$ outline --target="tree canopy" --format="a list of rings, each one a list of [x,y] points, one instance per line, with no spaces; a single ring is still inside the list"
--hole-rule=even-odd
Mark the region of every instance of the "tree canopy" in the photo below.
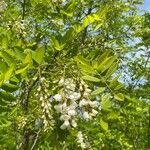
[[[150,147],[150,47],[150,13],[142,11],[138,8],[144,2],[141,0],[31,0],[1,0],[0,3],[0,100],[0,149],[5,150],[76,150],[80,149],[97,150],[148,150]]]

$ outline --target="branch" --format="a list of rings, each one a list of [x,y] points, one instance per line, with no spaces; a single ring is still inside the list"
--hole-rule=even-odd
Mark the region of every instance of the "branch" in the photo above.
[[[32,90],[33,87],[38,80],[39,79],[37,76],[36,80],[32,80],[26,90],[25,93],[22,94],[26,96],[25,97],[22,102],[24,110],[25,110],[25,113],[27,116],[28,112],[28,106],[30,94]],[[37,74],[38,74],[38,73],[37,72]]]
[[[25,16],[25,8],[26,2],[27,1],[23,0],[22,7],[22,20],[24,20]]]
[[[40,130],[37,132],[37,134],[33,144],[31,148],[31,150],[33,150],[37,142],[39,136]]]

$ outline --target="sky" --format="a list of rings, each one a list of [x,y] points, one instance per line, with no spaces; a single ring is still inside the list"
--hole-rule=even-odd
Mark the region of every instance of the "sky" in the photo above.
[[[150,0],[144,0],[144,5],[143,3],[142,9],[143,9],[150,12]]]

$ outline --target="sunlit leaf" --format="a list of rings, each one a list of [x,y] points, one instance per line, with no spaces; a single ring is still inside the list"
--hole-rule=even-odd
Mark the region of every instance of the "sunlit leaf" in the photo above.
[[[107,131],[108,129],[108,123],[106,122],[102,119],[100,121],[100,126],[101,126],[103,130]]]
[[[99,88],[95,90],[90,94],[92,95],[96,95],[100,94],[105,91],[105,87],[99,87]]]
[[[90,76],[88,75],[84,76],[83,75],[82,79],[93,82],[100,82],[101,80],[95,77]]]
[[[41,64],[43,62],[45,50],[43,47],[39,47],[41,48],[37,48],[36,51],[33,51],[32,56],[35,61],[39,64]]]
[[[121,93],[117,93],[119,94],[115,94],[114,97],[116,100],[120,101],[124,101],[124,95]]]

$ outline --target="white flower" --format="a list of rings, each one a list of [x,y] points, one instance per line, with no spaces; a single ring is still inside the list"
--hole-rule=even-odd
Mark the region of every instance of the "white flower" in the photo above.
[[[91,93],[91,89],[87,88],[85,90],[86,93]]]
[[[75,109],[78,105],[75,101],[71,101],[71,103],[70,108]]]
[[[41,105],[43,108],[45,105],[44,100]]]
[[[60,86],[64,84],[64,78],[61,78],[58,84],[60,85]]]
[[[78,100],[81,96],[81,94],[80,93],[74,92],[74,94],[73,94],[75,98],[75,100]]]
[[[67,105],[65,101],[62,105],[62,109],[66,109],[67,107]]]
[[[99,112],[94,109],[92,109],[92,115],[95,116],[98,114],[98,113]]]
[[[82,80],[81,79],[81,84],[84,85],[86,85],[86,83]]]
[[[68,115],[73,116],[75,116],[76,115],[76,111],[72,109],[71,109],[68,111]]]
[[[100,106],[98,108],[101,112],[102,107]]]
[[[51,107],[51,105],[48,101],[47,106],[50,107]]]
[[[79,87],[80,92],[81,91],[83,91],[83,86],[81,84]]]
[[[48,95],[44,95],[44,99],[47,99],[48,97]]]
[[[44,100],[43,96],[40,96],[40,101],[43,101]]]
[[[61,121],[64,121],[62,120],[66,121],[70,119],[70,116],[68,115],[61,115],[60,118]]]
[[[42,83],[45,79],[45,77],[43,77],[39,80],[41,80]]]
[[[79,103],[79,105],[80,107],[88,105],[88,101],[86,99],[82,99]]]
[[[91,107],[97,107],[98,106],[98,102],[96,101],[90,101],[89,104]]]
[[[65,79],[65,85],[69,85],[74,83],[73,80],[74,79],[69,78],[67,79]]]
[[[71,90],[74,90],[76,86],[73,82],[71,85],[70,83]]]
[[[76,85],[72,83],[67,85],[66,84],[66,89],[73,91],[75,90]]]
[[[45,93],[48,93],[48,89],[44,89]]]
[[[54,107],[58,114],[59,113],[62,111],[62,107],[64,107],[60,104],[56,105]]]
[[[37,91],[41,91],[41,87],[40,85],[37,89]]]
[[[76,124],[75,120],[72,120],[71,124],[73,127],[77,127],[77,122]]]
[[[81,94],[76,92],[71,91],[67,91],[67,98],[71,100],[78,100],[81,96]]]
[[[87,137],[83,137],[83,135],[81,131],[79,131],[77,135],[77,143],[79,143],[79,146],[83,149],[87,148],[87,141],[86,144],[84,138],[85,138]]]
[[[67,97],[71,100],[74,100],[75,99],[74,95],[70,95]]]
[[[80,145],[82,149],[85,149],[86,148],[86,144],[85,143],[81,143],[81,145]]]
[[[61,101],[62,97],[60,94],[57,94],[52,97],[57,101]]]
[[[84,111],[86,112],[83,112],[83,117],[84,119],[89,120],[90,118],[90,114],[89,116],[88,112]]]
[[[77,135],[77,140],[78,142],[82,142],[83,140],[83,135],[81,131],[79,131]]]
[[[61,126],[60,128],[63,130],[70,127],[70,124],[68,120],[64,121],[64,122]]]

